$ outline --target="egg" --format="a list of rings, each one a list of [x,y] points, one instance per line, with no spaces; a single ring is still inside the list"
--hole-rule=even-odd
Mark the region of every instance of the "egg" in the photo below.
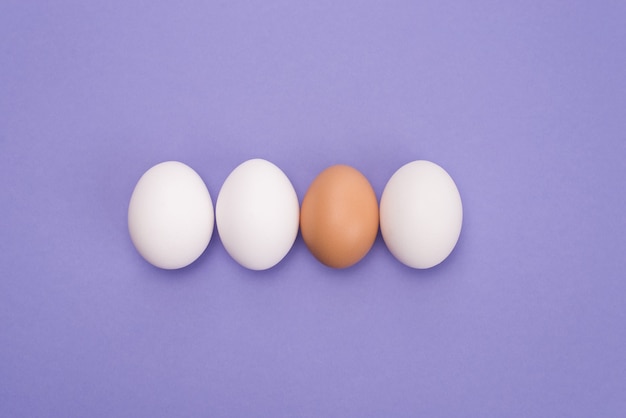
[[[399,261],[412,268],[423,269],[434,267],[444,261],[455,247],[460,235],[463,217],[462,201],[455,182],[445,170],[435,163],[423,160],[417,160],[404,165],[394,173],[385,186],[380,203],[380,226],[383,239],[389,250]]]
[[[231,257],[241,265],[252,270],[266,270],[280,262],[292,248],[298,232],[299,218],[299,202],[295,191],[290,181],[283,171],[271,162],[261,159],[251,159],[241,164],[232,171],[225,181],[219,193],[216,205],[216,220],[218,233],[225,248]]]
[[[198,174],[188,166],[178,161],[167,161],[154,166],[144,173],[136,185],[131,197],[128,210],[128,227],[131,239],[138,252],[152,265],[165,269],[177,269],[187,266],[197,259],[206,249],[212,236],[214,224],[214,214],[212,200],[206,185]]]
[[[366,177],[355,168],[345,165],[334,165],[324,170],[314,179],[306,193],[302,203],[300,226],[303,239],[310,252],[322,263],[333,268],[345,268],[353,265],[359,261],[369,252],[377,236],[379,219],[377,198],[373,189]]]

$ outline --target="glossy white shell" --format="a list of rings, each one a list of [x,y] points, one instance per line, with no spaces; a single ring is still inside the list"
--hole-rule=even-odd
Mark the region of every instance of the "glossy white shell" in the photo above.
[[[460,194],[453,180],[445,170],[436,164],[428,161],[419,160],[408,163],[396,171],[385,186],[380,203],[380,226],[382,236],[391,253],[400,261],[410,267],[422,269],[433,267],[447,258],[454,248],[460,235],[463,217],[463,210]]]
[[[282,260],[292,247],[298,233],[299,221],[299,203],[295,190],[286,175],[275,165],[263,159],[253,159],[245,162],[234,169],[225,181],[219,193],[216,205],[216,220],[219,236],[225,248],[232,258],[244,267],[254,270],[264,270],[272,267]]]
[[[156,165],[145,172],[138,182],[131,197],[128,212],[128,226],[131,239],[139,253],[151,264],[164,269],[176,269],[184,267],[192,263],[204,252],[212,236],[214,224],[214,211],[209,191],[200,176],[190,167],[180,162],[168,161]]]

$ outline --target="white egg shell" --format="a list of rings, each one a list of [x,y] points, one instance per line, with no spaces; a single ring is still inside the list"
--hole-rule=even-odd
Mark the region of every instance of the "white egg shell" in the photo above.
[[[419,160],[408,163],[396,171],[385,186],[380,203],[380,225],[382,237],[389,250],[399,261],[412,268],[425,269],[437,265],[447,258],[454,248],[460,235],[462,225],[463,211],[460,194],[453,180],[445,170],[436,164],[425,160]]]
[[[131,197],[128,212],[128,226],[131,239],[138,252],[151,264],[164,269],[176,269],[184,267],[192,263],[204,252],[212,236],[214,224],[214,215],[213,206],[209,192],[201,177],[190,167],[178,161],[168,161],[156,165],[145,172],[138,182]]]
[[[296,238],[299,226],[299,202],[295,191],[289,179],[275,164],[262,159],[251,159],[236,167],[226,179],[219,193],[216,205],[216,221],[218,233],[225,248],[232,258],[244,267],[253,270],[264,270],[272,267],[281,261],[291,249]]]

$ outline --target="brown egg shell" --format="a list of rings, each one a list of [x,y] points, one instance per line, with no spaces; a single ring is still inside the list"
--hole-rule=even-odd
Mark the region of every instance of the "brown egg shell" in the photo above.
[[[311,184],[305,195],[301,206],[300,225],[303,240],[313,255],[322,263],[332,268],[345,268],[353,265],[362,259],[370,250],[378,233],[379,219],[378,203],[374,190],[366,177],[355,168],[345,165],[335,165],[326,169],[317,176]]]

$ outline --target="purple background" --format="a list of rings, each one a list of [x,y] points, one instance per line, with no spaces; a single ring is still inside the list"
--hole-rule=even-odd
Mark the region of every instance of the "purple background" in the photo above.
[[[626,3],[622,2],[260,1],[253,5],[227,1],[2,1],[0,13],[0,416],[619,416],[626,408]],[[370,179],[379,197],[386,181],[399,166],[416,158],[436,161],[453,176],[463,197],[465,220],[460,242],[448,261],[426,272],[406,268],[393,258],[379,237],[364,261],[347,270],[332,270],[317,263],[299,237],[291,253],[276,267],[266,272],[249,272],[229,258],[216,233],[203,257],[181,271],[161,271],[149,265],[136,253],[127,234],[126,210],[134,185],[146,168],[172,158],[191,165],[205,180],[215,202],[221,184],[234,166],[252,157],[264,157],[281,167],[292,181],[301,200],[314,175],[335,162],[354,165]]]

